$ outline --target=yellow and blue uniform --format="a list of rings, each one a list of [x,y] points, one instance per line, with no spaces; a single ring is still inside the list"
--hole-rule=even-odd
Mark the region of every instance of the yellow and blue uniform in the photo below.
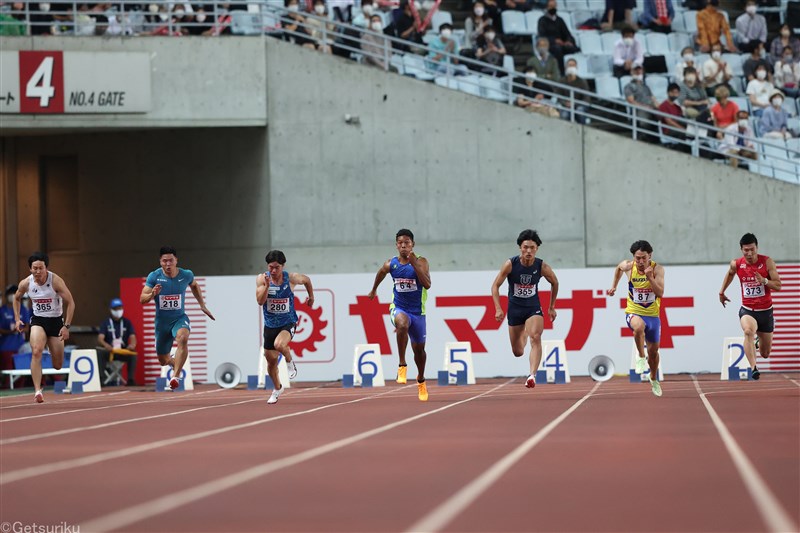
[[[412,343],[424,343],[426,339],[426,330],[425,307],[427,296],[427,289],[422,286],[413,267],[410,263],[402,264],[397,257],[393,257],[390,262],[390,273],[394,282],[392,303],[390,307],[390,314],[393,325],[395,324],[395,317],[398,312],[406,314],[409,320],[409,338]]]
[[[149,274],[145,282],[146,286],[152,288],[159,284],[163,287],[155,300],[156,304],[155,326],[156,350],[157,355],[168,355],[179,329],[190,329],[190,321],[185,312],[185,292],[187,288],[194,280],[194,273],[190,270],[178,268],[175,276],[171,278],[165,274],[162,268],[158,268]]]
[[[639,316],[645,323],[645,341],[657,344],[660,340],[661,325],[659,316],[661,299],[655,294],[648,279],[644,274],[639,272],[635,263],[631,270],[628,286],[627,305],[625,310],[627,324],[631,327],[631,316]],[[651,260],[650,265],[654,270],[657,264]]]

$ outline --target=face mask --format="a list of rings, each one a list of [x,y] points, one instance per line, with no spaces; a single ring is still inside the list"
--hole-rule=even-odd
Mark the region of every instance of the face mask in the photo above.
[[[678,96],[674,96],[670,95],[668,98],[670,102],[675,102],[677,100]]]
[[[634,39],[629,37],[625,38],[623,38],[623,42],[625,45],[626,46],[632,46],[634,42]]]
[[[325,12],[325,6],[323,5],[315,5],[314,8],[315,13],[319,15],[323,15]]]
[[[362,10],[364,14],[368,15],[368,16],[373,14],[374,10],[374,8],[372,4],[367,4],[362,6]]]
[[[149,4],[148,9],[149,12],[154,14],[158,12],[159,8],[160,7],[156,4]]]
[[[755,14],[757,10],[757,6],[753,5],[748,5],[746,8],[746,12],[751,15],[753,15]]]
[[[781,36],[784,37],[789,37],[790,35],[790,31],[786,30],[782,30],[781,32]]]
[[[383,26],[381,22],[373,22],[371,25],[372,30],[376,32],[382,32],[383,28]]]
[[[483,7],[476,7],[474,10],[474,14],[479,17],[483,16],[483,15],[485,11]]]
[[[195,18],[196,18],[196,21],[200,23],[204,22],[206,19],[206,15],[203,13],[198,13]]]
[[[568,76],[577,76],[578,72],[578,68],[576,67],[571,66],[566,68],[565,71]]]
[[[780,108],[781,107],[783,103],[783,99],[781,98],[776,98],[771,101],[773,107],[778,108]]]
[[[40,11],[47,12],[49,11],[51,6],[50,3],[40,3],[39,6]]]
[[[183,18],[185,11],[183,10],[176,10],[175,12],[174,10],[174,14],[178,19]]]
[[[541,56],[545,56],[548,54],[549,48],[537,48],[538,51]]]
[[[632,75],[632,80],[637,81],[643,81],[643,75],[639,74],[637,75]]]
[[[742,119],[738,120],[738,126],[742,129],[746,129],[748,125],[748,120],[746,119]]]
[[[547,10],[547,12],[552,16],[556,15],[557,11],[557,9],[556,8],[552,8]]]
[[[299,10],[299,6],[296,4],[292,5],[289,5],[287,9],[291,12],[298,12]]]
[[[532,81],[536,79],[537,75],[535,72],[530,72],[525,74],[526,79]]]
[[[694,55],[690,53],[687,53],[682,56],[684,60],[685,61],[687,62],[694,61]]]
[[[766,71],[762,70],[758,70],[756,73],[756,77],[760,80],[764,80],[766,77]]]
[[[793,58],[794,57],[790,55],[788,56],[784,56],[783,59],[784,66],[791,66],[788,64],[792,63]]]
[[[719,59],[721,56],[721,52],[719,51],[712,51],[712,53],[711,55],[713,59]]]
[[[123,310],[121,309],[117,310],[111,310],[111,315],[114,319],[119,320],[123,315]]]
[[[695,82],[696,80],[696,76],[692,74],[685,76],[685,81],[690,84]]]
[[[160,21],[167,21],[169,17],[168,18],[168,14],[164,13],[159,14]]]
[[[485,34],[486,40],[488,42],[493,42],[495,38],[495,33],[490,32]]]
[[[442,38],[448,39],[450,38],[452,33],[451,30],[447,29],[443,29],[440,34]]]

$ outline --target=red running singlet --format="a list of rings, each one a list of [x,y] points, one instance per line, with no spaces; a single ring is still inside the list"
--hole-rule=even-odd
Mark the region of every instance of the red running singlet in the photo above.
[[[742,297],[742,306],[750,310],[758,311],[770,309],[772,306],[771,292],[769,288],[758,282],[754,272],[757,272],[769,281],[767,265],[768,256],[758,254],[757,261],[754,265],[747,264],[745,257],[741,257],[736,260],[736,273],[739,278],[740,282]]]

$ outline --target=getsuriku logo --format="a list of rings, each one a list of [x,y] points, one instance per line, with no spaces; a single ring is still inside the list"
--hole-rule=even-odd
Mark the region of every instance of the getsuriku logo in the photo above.
[[[314,309],[301,302],[299,298],[295,297],[294,304],[298,319],[295,334],[290,345],[292,352],[298,357],[302,358],[304,355],[304,351],[315,352],[317,343],[323,341],[327,337],[323,335],[323,331],[327,326],[328,322],[321,319],[322,312],[321,308]]]

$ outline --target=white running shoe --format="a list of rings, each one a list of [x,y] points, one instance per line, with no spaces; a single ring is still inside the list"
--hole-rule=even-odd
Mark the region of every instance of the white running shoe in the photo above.
[[[658,380],[653,380],[651,377],[650,381],[651,387],[652,392],[655,396],[660,397],[662,396],[662,389],[660,384]]]
[[[278,402],[278,399],[280,395],[281,395],[283,391],[283,387],[279,388],[281,389],[274,389],[270,397],[267,402],[267,404],[274,404]]]
[[[298,372],[295,364],[294,361],[289,361],[291,362],[287,362],[287,369],[289,374],[289,378],[292,380],[296,378]]]
[[[636,362],[635,365],[635,369],[637,374],[641,374],[645,372],[647,369],[647,365],[646,358],[641,357],[637,356]]]
[[[43,395],[43,391],[38,389],[35,393],[34,399],[36,403],[42,403],[44,402]]]

